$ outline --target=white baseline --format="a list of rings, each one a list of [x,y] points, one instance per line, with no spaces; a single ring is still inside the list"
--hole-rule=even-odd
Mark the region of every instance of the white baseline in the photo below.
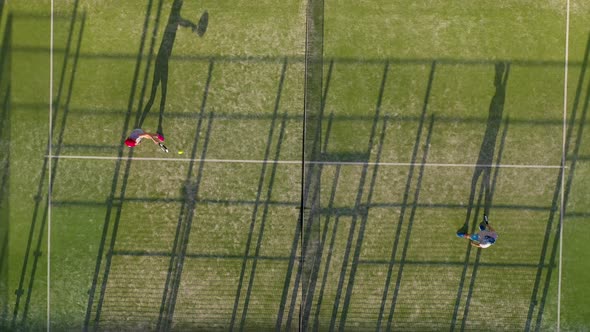
[[[317,161],[306,161],[305,164],[310,165],[331,165],[354,166],[414,166],[437,167],[464,167],[471,168],[475,167],[494,168],[514,168],[537,169],[554,169],[567,168],[567,166],[555,165],[543,165],[511,164],[502,164],[498,165],[494,164],[476,164],[454,163],[421,163],[399,162],[361,162]],[[71,155],[48,155],[47,158],[58,159],[104,160],[122,160],[145,161],[193,162],[204,163],[264,164],[278,164],[301,165],[301,160],[259,160],[237,159],[201,159],[179,158],[132,157],[95,156]]]

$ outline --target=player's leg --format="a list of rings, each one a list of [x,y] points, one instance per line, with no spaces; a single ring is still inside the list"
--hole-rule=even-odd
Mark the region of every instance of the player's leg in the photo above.
[[[461,228],[457,230],[456,235],[461,238],[469,238],[468,229],[468,225],[466,224],[464,224]]]

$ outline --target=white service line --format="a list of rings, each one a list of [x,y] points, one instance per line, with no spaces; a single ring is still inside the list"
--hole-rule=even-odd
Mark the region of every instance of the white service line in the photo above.
[[[566,18],[565,41],[564,81],[563,100],[563,117],[562,140],[562,165],[564,166],[561,171],[560,206],[559,253],[558,281],[557,304],[557,332],[560,331],[561,297],[562,273],[563,247],[563,231],[565,207],[564,208],[565,184],[565,173],[566,153],[567,155],[566,146],[567,114],[567,102],[568,76],[569,42],[569,32],[570,10],[570,1],[566,0]]]
[[[51,195],[52,187],[51,189],[52,169],[52,160],[49,160],[48,167],[48,188],[47,225],[48,223],[47,232],[47,331],[50,332],[50,322],[51,294],[50,290],[51,266],[50,260],[51,254]],[[53,60],[54,38],[54,0],[51,0],[50,27],[50,46],[49,81],[49,121],[48,144],[48,152],[50,156],[52,153],[52,129],[53,125],[52,121],[53,105]]]
[[[488,165],[478,164],[444,163],[415,163],[393,162],[349,162],[327,161],[308,161],[304,164],[355,166],[414,166],[437,167],[463,167],[472,168],[476,167],[497,168],[515,168],[538,169],[559,169],[563,166],[557,165],[537,165],[515,164]],[[301,165],[302,162],[297,160],[264,160],[220,159],[201,159],[179,158],[163,158],[141,157],[124,157],[100,156],[63,155],[57,156],[53,156],[49,155],[48,158],[57,159],[74,159],[97,160],[123,160],[146,161],[165,161],[188,162],[218,163],[267,164],[280,164]]]

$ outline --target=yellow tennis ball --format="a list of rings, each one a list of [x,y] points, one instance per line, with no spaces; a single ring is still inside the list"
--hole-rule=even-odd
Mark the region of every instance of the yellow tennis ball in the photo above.
[[[185,152],[183,150],[179,150],[178,153],[178,154],[182,154]]]

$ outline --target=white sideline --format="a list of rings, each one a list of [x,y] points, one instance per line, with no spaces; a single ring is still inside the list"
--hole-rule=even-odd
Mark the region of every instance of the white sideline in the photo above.
[[[123,160],[146,161],[164,161],[187,162],[221,163],[252,164],[280,164],[301,165],[302,162],[297,160],[264,160],[232,159],[201,159],[179,158],[164,158],[142,157],[124,157],[100,156],[66,155],[49,155],[45,158],[58,159],[71,159],[94,160]],[[327,161],[308,161],[304,164],[313,165],[331,165],[354,166],[414,166],[437,167],[465,167],[469,168],[478,167],[501,168],[517,168],[540,169],[554,169],[567,168],[567,166],[555,165],[542,165],[512,164],[490,165],[474,164],[452,163],[420,163],[398,162],[349,162]]]
[[[569,31],[570,9],[570,1],[566,0],[566,17],[565,40],[564,82],[563,103],[563,117],[562,140],[562,164],[564,167],[561,171],[560,220],[559,225],[560,225],[559,234],[559,256],[558,279],[557,306],[557,324],[556,331],[560,332],[561,297],[562,275],[563,242],[563,226],[565,209],[564,205],[565,187],[565,173],[566,153],[567,155],[566,146],[567,114],[567,100],[568,78],[569,41]]]
[[[51,264],[50,262],[51,252],[51,192],[52,164],[50,159],[48,166],[48,203],[47,210],[48,208],[47,221],[48,226],[47,229],[47,331],[49,332],[51,319],[50,320],[51,294],[50,290],[51,272]],[[54,0],[51,0],[50,27],[50,52],[49,75],[49,117],[48,140],[48,151],[51,156],[52,153],[52,129],[53,125],[52,121],[53,103],[53,61],[54,39]]]

